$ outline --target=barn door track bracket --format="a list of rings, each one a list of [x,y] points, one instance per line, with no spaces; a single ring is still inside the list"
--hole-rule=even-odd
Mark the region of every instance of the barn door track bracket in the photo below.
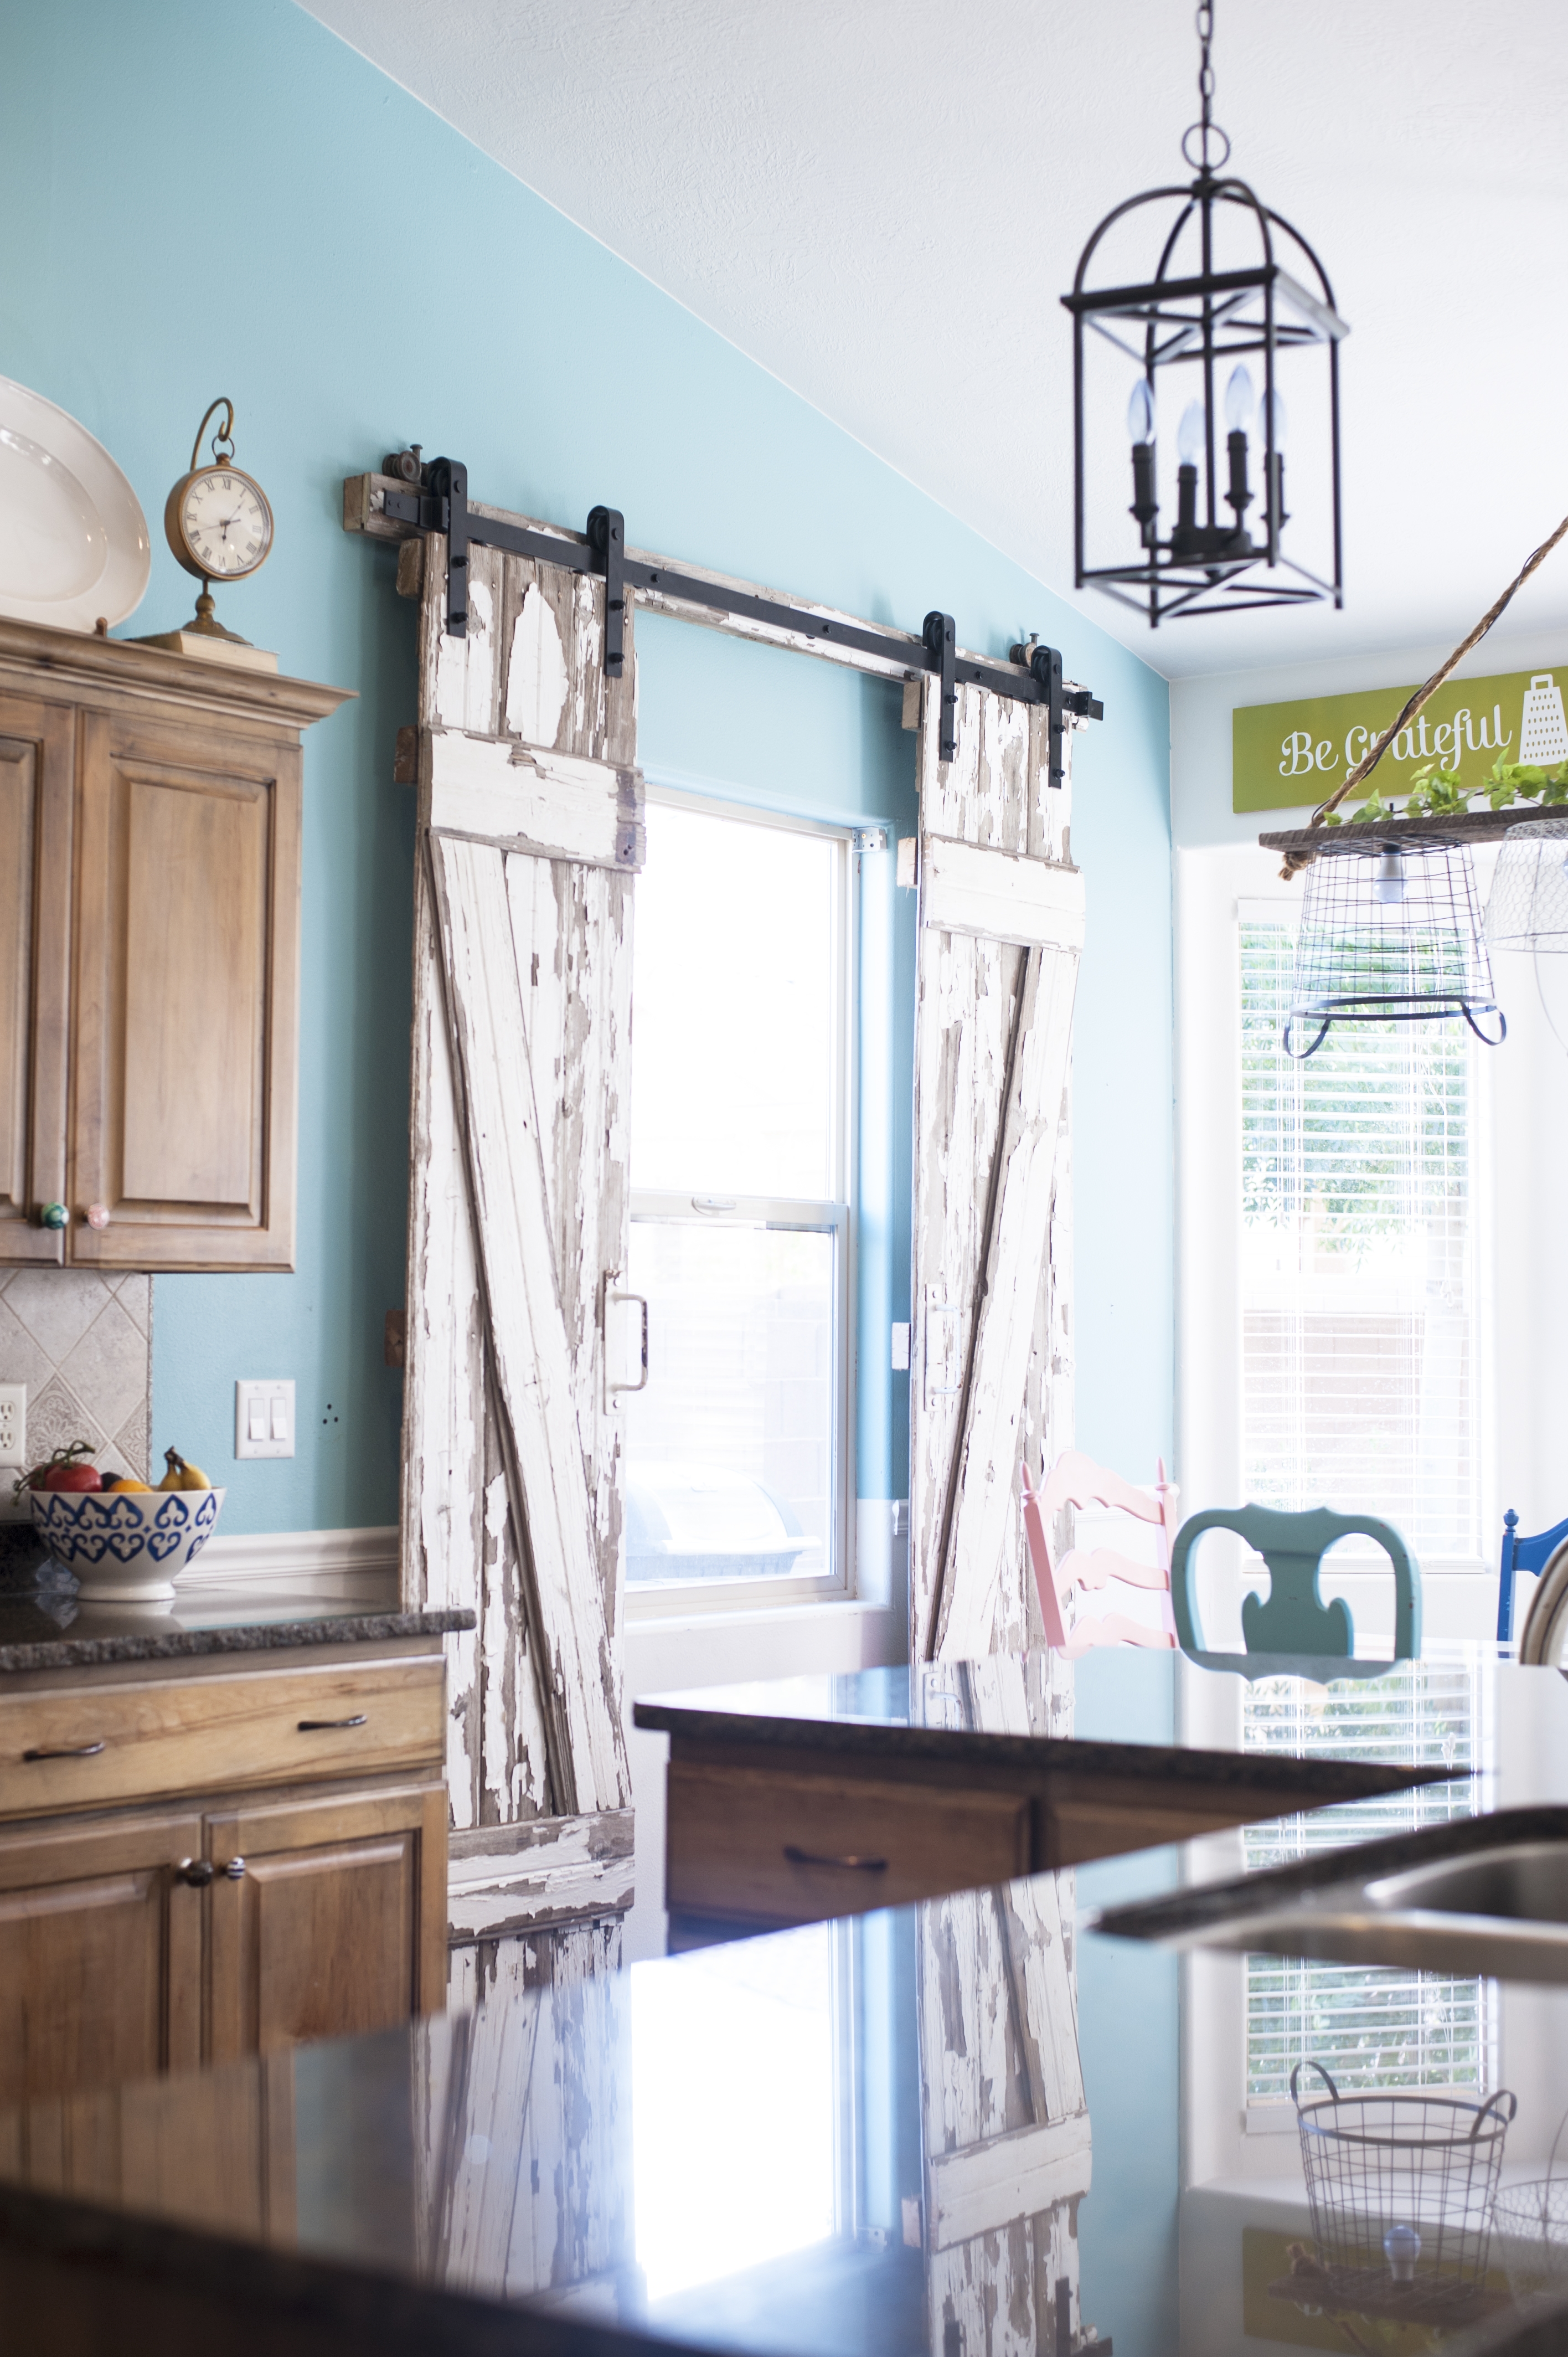
[[[388,523],[446,538],[446,635],[466,638],[469,608],[469,550],[476,544],[605,579],[606,587],[605,672],[613,678],[624,674],[628,602],[639,592],[660,607],[691,607],[796,638],[806,649],[829,644],[900,670],[907,680],[930,675],[940,683],[939,755],[944,763],[957,758],[958,688],[967,683],[1047,710],[1049,736],[1048,784],[1059,789],[1064,778],[1063,737],[1070,719],[1101,721],[1104,705],[1083,687],[1064,683],[1061,653],[1033,640],[1012,649],[1007,665],[960,655],[954,619],[939,609],[927,615],[921,637],[874,626],[663,563],[628,556],[623,512],[603,505],[593,508],[583,537],[533,529],[470,506],[467,468],[446,457],[426,462],[413,449],[390,456],[376,481],[378,503]]]

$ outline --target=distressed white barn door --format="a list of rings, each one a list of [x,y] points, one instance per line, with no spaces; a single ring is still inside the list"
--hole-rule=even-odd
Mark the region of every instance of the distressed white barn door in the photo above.
[[[643,856],[631,611],[626,610],[624,675],[605,675],[603,581],[478,545],[470,548],[468,636],[445,635],[445,544],[404,552],[408,573],[423,572],[410,1254],[402,1520],[404,1601],[474,1608],[478,1631],[453,1643],[448,1775],[453,1813],[450,1924],[454,1939],[473,1939],[629,1902],[632,1841],[618,1637],[623,1415],[616,1391],[617,1293],[628,1250],[632,888]]]
[[[910,1417],[911,1649],[916,1661],[970,1657],[1028,1644],[1042,1630],[1019,1520],[1018,1469],[1024,1449],[1047,1460],[1072,1440],[1068,1080],[1073,1003],[1083,929],[1083,880],[1069,860],[1070,769],[1058,788],[1049,787],[1047,712],[968,684],[958,689],[956,758],[940,760],[940,694],[928,683],[920,698],[918,775],[919,802]]]

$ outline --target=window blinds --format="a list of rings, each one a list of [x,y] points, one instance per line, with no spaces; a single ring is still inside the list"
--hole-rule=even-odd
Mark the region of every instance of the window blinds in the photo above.
[[[1294,929],[1271,912],[1243,910],[1240,930],[1242,1104],[1243,1495],[1290,1510],[1324,1503],[1385,1515],[1403,1532],[1419,1558],[1479,1556],[1471,1125],[1473,1055],[1468,1030],[1455,1022],[1336,1025],[1312,1059],[1294,1063],[1279,1045],[1293,978]]]
[[[1248,1750],[1450,1767],[1460,1780],[1243,1829],[1243,1854],[1248,1870],[1296,1862],[1352,1843],[1422,1828],[1473,1813],[1469,1770],[1487,1762],[1491,1747],[1483,1712],[1486,1692],[1478,1663],[1439,1657],[1404,1664],[1385,1677],[1317,1689],[1289,1679],[1259,1681],[1242,1700],[1243,1745]],[[1487,2073],[1489,2022],[1486,1983],[1384,1967],[1353,1968],[1251,1953],[1246,1960],[1246,2084],[1250,2104],[1286,2098],[1292,2067],[1311,2056],[1323,2061],[1342,2090],[1480,2087]]]

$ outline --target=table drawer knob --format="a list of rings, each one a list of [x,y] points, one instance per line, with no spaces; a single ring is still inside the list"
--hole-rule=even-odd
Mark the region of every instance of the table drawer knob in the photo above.
[[[329,1731],[356,1727],[367,1724],[367,1715],[362,1713],[337,1719],[302,1719],[296,1724],[299,1732]]]
[[[89,1758],[100,1754],[105,1749],[105,1743],[102,1738],[75,1746],[38,1747],[27,1749],[22,1755],[25,1763],[61,1759]]]
[[[795,1865],[877,1873],[886,1871],[889,1863],[886,1857],[853,1854],[831,1855],[811,1853],[793,1845],[785,1845],[783,1854],[788,1861]]]
[[[182,1861],[176,1870],[176,1878],[189,1887],[199,1889],[208,1887],[214,1880],[216,1869],[211,1862],[204,1859],[195,1860],[188,1858]]]

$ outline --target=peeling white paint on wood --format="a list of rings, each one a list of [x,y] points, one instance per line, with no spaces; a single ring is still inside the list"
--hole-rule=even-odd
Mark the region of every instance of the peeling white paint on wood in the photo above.
[[[421,823],[446,834],[496,844],[541,858],[636,870],[645,863],[644,792],[640,774],[633,770],[452,731],[434,731],[424,739],[420,803]]]
[[[1075,965],[1081,887],[1069,860],[1069,790],[1046,784],[1049,734],[1042,713],[971,686],[959,689],[959,755],[950,765],[937,759],[938,699],[927,683],[918,737],[920,922],[917,955],[910,1506],[911,1645],[917,1661],[1028,1645],[1042,1628],[1014,1496],[1022,1451],[1048,1458],[1071,1440],[1069,1164],[1065,1080],[1072,998],[1063,971]],[[981,1554],[965,1556],[956,1616],[945,1585],[961,1513],[967,1546],[978,1522]],[[1015,880],[1024,913],[984,932],[981,899],[995,900]],[[973,1455],[973,1497],[961,1487],[966,1452]],[[1003,1469],[1010,1416],[1016,1450],[1012,1467]],[[1043,932],[1053,947],[1017,945]],[[1008,1318],[998,1323],[1004,1296],[1014,1300]],[[954,878],[966,893],[955,912]],[[957,912],[966,930],[941,921]]]
[[[925,844],[925,871],[921,897],[921,922],[934,929],[1024,946],[1081,949],[1084,931],[1084,896],[1081,872],[1036,858],[929,836]]]
[[[569,676],[560,627],[553,611],[534,580],[524,586],[521,602],[512,626],[504,709],[507,733],[534,746],[554,748],[569,690]]]
[[[635,2257],[631,2212],[631,2120],[620,2099],[629,2081],[630,2019],[628,1983],[618,1975],[619,1927],[595,1923],[534,1939],[515,1939],[457,1951],[453,2003],[482,2004],[449,2029],[453,2054],[436,2135],[442,2162],[427,2175],[437,2199],[431,2276],[451,2287],[542,2304],[575,2303],[600,2286],[608,2296]]]
[[[445,548],[435,543],[425,569],[420,619],[422,833],[415,971],[414,1092],[403,1507],[405,1594],[474,1606],[477,1635],[453,1641],[454,1937],[466,1939],[630,1903],[630,1857],[605,1845],[625,1799],[617,1663],[624,1409],[603,1390],[602,1294],[626,1266],[628,1230],[631,896],[624,839],[641,821],[635,763],[635,658],[628,640],[626,677],[602,676],[603,584],[476,547],[470,576],[486,596],[467,641],[444,637]],[[560,1514],[547,1513],[537,1547],[525,1513],[503,1367],[470,1210],[467,1082],[456,1092],[448,1045],[449,1004],[432,897],[433,861],[448,854],[486,866],[488,974],[499,977],[508,1041],[489,1077],[532,1097],[540,1241],[557,1333],[550,1432],[567,1458],[575,1457],[572,1571],[563,1574]],[[432,792],[453,780],[471,799],[463,843],[431,832]],[[554,1829],[525,1863],[516,1838],[539,1825]],[[471,1039],[491,1037],[488,995]],[[527,742],[531,728],[552,729],[550,744]],[[518,802],[529,795],[532,820],[517,824]]]
[[[577,1418],[571,1357],[562,1314],[545,1171],[502,852],[432,834],[429,838],[466,1153],[485,1291],[496,1404],[512,1508],[524,1526],[531,1573],[528,1616],[542,1709],[553,1730],[551,1776],[564,1813],[626,1804],[630,1790],[620,1709],[620,1665],[604,1609]]]
[[[1024,2357],[1056,2348],[1057,2286],[1065,2282],[1070,2327],[1079,2331],[1076,2205],[1091,2182],[1091,2140],[1078,2053],[1070,1876],[1036,1878],[1001,1892],[972,1892],[923,1904],[917,1910],[929,2319],[931,2349],[950,2348],[956,2326],[965,2352],[1015,2351]]]

